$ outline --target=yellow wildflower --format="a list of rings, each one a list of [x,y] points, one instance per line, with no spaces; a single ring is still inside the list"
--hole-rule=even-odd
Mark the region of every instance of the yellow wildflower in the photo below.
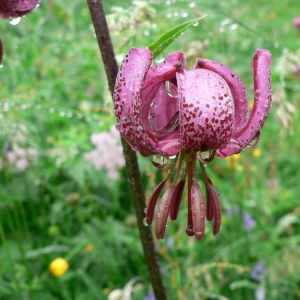
[[[87,253],[90,253],[94,248],[94,244],[88,244],[85,248],[85,250],[83,250]]]
[[[241,153],[240,153],[238,154],[237,154],[230,156],[226,158],[228,166],[228,167],[230,170],[235,169],[236,169],[237,165],[238,165],[238,161],[239,161],[241,157]]]
[[[49,266],[49,271],[56,277],[60,277],[64,275],[67,271],[69,267],[69,265],[67,261],[63,258],[61,258],[59,257],[52,261]]]
[[[254,157],[258,158],[261,157],[262,153],[262,150],[259,148],[255,148],[252,153]]]

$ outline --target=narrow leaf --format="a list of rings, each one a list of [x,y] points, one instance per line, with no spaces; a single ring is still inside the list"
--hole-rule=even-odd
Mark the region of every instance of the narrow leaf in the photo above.
[[[207,17],[209,15],[206,15],[199,18],[194,19],[183,23],[171,29],[164,34],[155,42],[151,44],[148,48],[153,52],[154,58],[155,58],[166,48],[184,32],[194,24],[196,24],[200,21]]]

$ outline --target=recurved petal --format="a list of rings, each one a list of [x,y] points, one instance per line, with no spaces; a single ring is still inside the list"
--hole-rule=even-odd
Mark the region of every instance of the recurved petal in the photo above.
[[[162,155],[169,156],[177,154],[180,150],[179,133],[179,116],[178,99],[176,81],[176,75],[178,72],[182,72],[186,65],[183,53],[179,52],[173,52],[167,56],[165,62],[151,67],[146,75],[141,94],[142,108],[142,113],[143,125],[147,134],[155,140],[158,144],[156,151]]]
[[[182,73],[177,73],[177,80],[180,106],[179,110],[180,116],[180,125],[181,145],[182,149],[192,149],[198,151],[204,151],[216,149],[225,146],[228,142],[232,134],[234,121],[234,109],[233,100],[230,89],[224,79],[217,74],[211,71],[203,69],[197,69],[190,71],[185,71]]]
[[[230,143],[223,149],[220,149],[217,153],[218,156],[224,157],[232,155],[238,153],[247,146],[254,140],[259,137],[260,131],[265,122],[269,112],[271,105],[272,100],[271,95],[272,95],[271,86],[271,76],[270,72],[271,64],[271,54],[269,50],[258,49],[256,53],[253,58],[254,89],[254,105],[248,122],[241,132],[234,136]]]
[[[231,70],[227,67],[222,64],[206,59],[197,59],[196,63],[194,67],[199,68],[206,69],[214,72],[218,74],[225,80],[229,87],[234,101],[235,115],[235,119],[234,126],[233,135],[241,131],[245,126],[248,120],[249,107],[248,102],[248,98],[246,90],[244,85],[240,78]]]
[[[145,76],[151,65],[152,61],[152,53],[146,48],[132,48],[125,57],[119,71],[116,82],[114,92],[114,101],[115,113],[118,123],[117,128],[123,135],[134,150],[141,151],[145,155],[150,155],[156,147],[154,141],[146,135],[142,120],[142,101],[140,96],[141,90],[145,80]]]

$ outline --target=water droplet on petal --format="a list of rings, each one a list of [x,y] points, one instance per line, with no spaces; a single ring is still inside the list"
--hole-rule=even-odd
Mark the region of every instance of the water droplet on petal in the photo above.
[[[167,81],[165,83],[165,88],[167,92],[168,95],[173,98],[174,96],[172,93],[170,85],[170,83],[171,82]]]
[[[18,25],[20,23],[21,19],[21,17],[17,17],[15,18],[11,18],[9,19],[9,23],[14,26]]]
[[[260,137],[260,130],[256,135],[251,141],[248,145],[248,147],[253,147],[257,145],[259,141]]]
[[[169,160],[168,158],[158,154],[154,155],[153,155],[151,159],[154,166],[158,168],[162,168],[167,165],[167,164]]]

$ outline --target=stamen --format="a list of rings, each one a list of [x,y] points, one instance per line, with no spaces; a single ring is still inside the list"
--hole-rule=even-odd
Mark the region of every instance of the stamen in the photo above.
[[[206,216],[208,221],[210,221],[214,220],[213,229],[213,234],[215,235],[219,232],[221,223],[221,209],[219,199],[219,195],[214,186],[211,180],[207,175],[205,167],[204,167],[203,163],[200,162],[200,164],[206,187],[206,198],[207,205]]]
[[[194,232],[193,220],[192,211],[192,197],[191,192],[193,183],[196,181],[196,176],[195,163],[196,155],[192,152],[187,158],[185,157],[186,164],[186,168],[188,180],[188,222],[186,230],[186,234],[192,237],[195,233]]]
[[[150,225],[152,224],[155,207],[158,197],[165,184],[167,179],[164,179],[163,181],[158,184],[150,197],[150,198],[147,209],[146,217],[146,221],[148,225]]]
[[[193,183],[191,189],[191,206],[192,212],[193,228],[195,236],[195,237],[198,241],[204,237],[205,225],[205,205],[203,200],[203,196],[201,190],[201,189],[198,183]]]
[[[172,199],[174,191],[175,191],[175,187],[176,186],[172,185],[168,187],[159,203],[156,220],[156,236],[159,240],[164,238],[167,221],[170,207],[170,203]]]
[[[178,216],[179,209],[181,201],[184,188],[186,180],[185,179],[181,179],[176,186],[175,190],[173,194],[173,198],[170,207],[170,219],[172,220],[176,220]]]

